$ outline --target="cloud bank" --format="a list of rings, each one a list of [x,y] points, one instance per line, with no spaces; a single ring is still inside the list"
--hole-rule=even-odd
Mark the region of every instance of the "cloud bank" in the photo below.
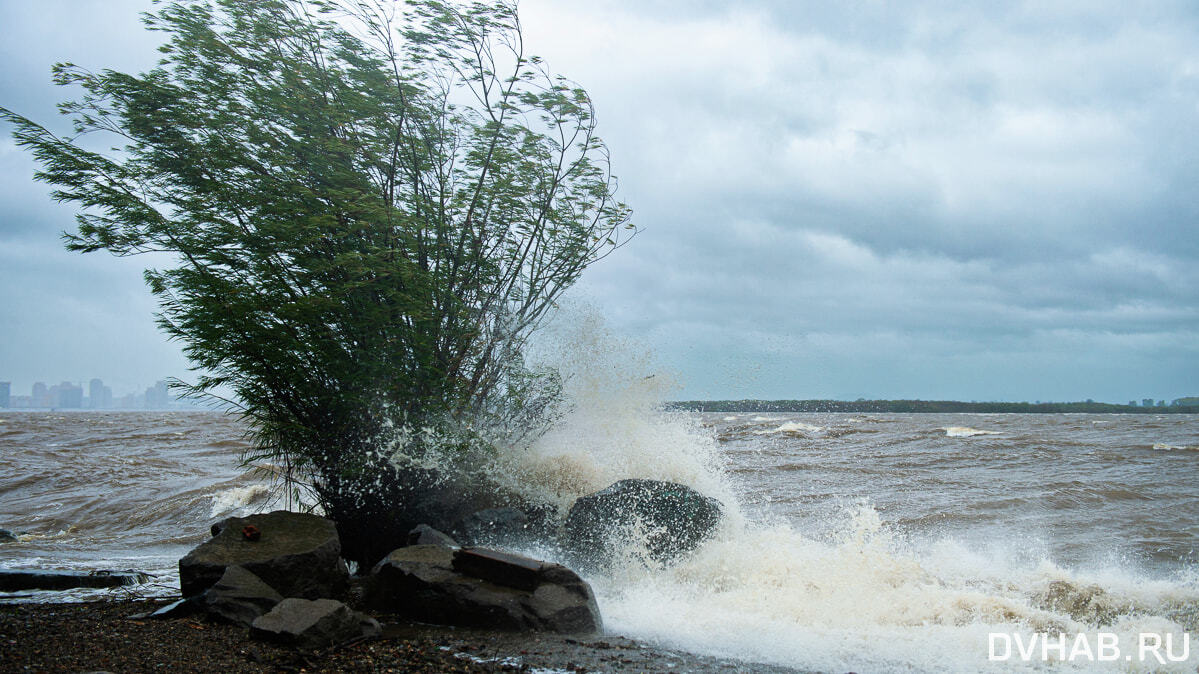
[[[1025,400],[1170,398],[1199,393],[1199,235],[1199,160],[1199,16],[1187,3],[1006,3],[928,3],[633,0],[523,0],[521,9],[530,48],[592,93],[625,197],[644,231],[627,247],[595,267],[578,288],[618,332],[643,342],[683,382],[678,397],[891,397]],[[21,278],[56,279],[39,285],[6,283],[0,305],[16,322],[0,352],[1,378],[90,378],[87,362],[125,362],[131,369],[180,371],[178,351],[154,335],[135,266],[61,253],[56,233],[71,227],[70,210],[48,203],[44,188],[29,182],[32,162],[0,140],[0,264]],[[12,39],[1,50],[16,66],[0,78],[0,104],[47,119],[61,93],[48,86],[48,64],[64,58],[95,67],[142,68],[153,60],[154,37],[139,31],[134,14],[149,3],[59,3],[0,7]],[[92,334],[112,323],[134,349],[84,348],[81,340],[49,336]]]

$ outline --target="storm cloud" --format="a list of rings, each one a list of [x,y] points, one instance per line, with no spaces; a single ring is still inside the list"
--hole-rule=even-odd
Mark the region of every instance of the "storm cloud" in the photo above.
[[[643,230],[632,243],[592,269],[577,289],[617,332],[644,344],[683,383],[677,397],[897,397],[1028,400],[1170,398],[1199,393],[1199,255],[1197,179],[1199,175],[1199,16],[1187,3],[844,3],[524,0],[521,5],[527,44],[556,70],[580,82],[593,96],[624,197]],[[154,334],[136,263],[62,254],[58,233],[72,226],[70,209],[49,203],[46,187],[30,182],[33,163],[6,139],[0,141],[0,260],[12,279],[0,292],[4,314],[13,317],[0,353],[0,377],[25,390],[29,381],[118,376],[110,369],[181,374],[183,358]],[[67,59],[88,67],[144,68],[153,62],[155,38],[137,27],[142,2],[57,2],[0,6],[8,71],[0,79],[0,105],[46,120],[62,93],[49,85],[49,63]],[[127,349],[117,337],[86,348],[82,336],[125,330]]]

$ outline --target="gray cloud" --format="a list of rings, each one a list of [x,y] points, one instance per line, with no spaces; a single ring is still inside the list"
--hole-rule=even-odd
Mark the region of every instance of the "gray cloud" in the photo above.
[[[1100,396],[1119,401],[1153,390],[1180,396],[1195,376],[1197,310],[1194,161],[1199,140],[1185,130],[1197,120],[1199,57],[1194,11],[1182,4],[1144,10],[1116,5],[889,5],[877,3],[702,3],[653,2],[648,5],[525,2],[526,18],[552,64],[578,78],[596,96],[615,156],[646,233],[588,281],[595,294],[623,307],[614,318],[643,335],[704,394],[787,395],[1043,398]],[[708,364],[722,358],[740,363],[771,363],[752,385],[725,385]],[[679,341],[694,340],[702,353],[686,355]]]
[[[578,80],[593,95],[626,199],[645,230],[631,245],[595,267],[580,287],[619,332],[641,339],[684,381],[680,396],[858,397],[885,396],[1025,399],[1174,397],[1196,393],[1199,334],[1198,137],[1193,133],[1199,112],[1199,13],[1186,3],[925,3],[645,0],[523,0],[527,42],[555,69]],[[0,76],[0,103],[47,117],[60,94],[46,84],[53,59],[137,70],[152,61],[154,38],[136,30],[135,12],[149,3],[59,3],[0,6],[0,20],[16,38],[0,48],[17,67]],[[0,141],[0,237],[29,247],[23,273],[71,278],[55,291],[73,297],[81,316],[90,305],[131,324],[146,324],[147,302],[113,302],[93,289],[106,272],[58,252],[57,231],[71,227],[69,212],[49,204],[27,177],[32,163]],[[33,328],[58,321],[18,291],[0,296],[5,310]],[[5,367],[19,360],[53,362],[32,340],[19,336],[0,355]],[[178,354],[139,332],[158,369],[178,368]],[[146,292],[128,275],[107,279],[122,297]]]

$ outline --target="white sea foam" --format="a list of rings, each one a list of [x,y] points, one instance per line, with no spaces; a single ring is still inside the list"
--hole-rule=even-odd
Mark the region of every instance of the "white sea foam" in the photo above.
[[[669,646],[708,654],[824,671],[984,671],[1008,669],[1013,663],[987,662],[988,634],[994,631],[1031,637],[1036,632],[1087,633],[1094,644],[1099,631],[1115,632],[1124,644],[1134,644],[1139,632],[1173,633],[1178,640],[1186,628],[1165,615],[1173,607],[1185,607],[1199,600],[1199,588],[1193,584],[1142,581],[1118,570],[1105,577],[1079,576],[1048,563],[1012,567],[950,541],[922,550],[906,550],[892,539],[872,508],[864,507],[851,514],[841,541],[820,543],[781,525],[727,524],[717,537],[676,567],[654,570],[630,565],[609,578],[593,578],[607,626],[614,631]],[[1085,597],[1076,616],[1048,603],[1054,587],[1069,600],[1072,592]],[[1194,671],[1195,653],[1189,662],[1176,664],[1174,671]],[[1086,670],[1104,663],[1081,662],[1073,663]],[[1086,611],[1111,606],[1110,613]],[[1115,663],[1109,671],[1117,671],[1128,663]]]
[[[939,429],[945,431],[946,437],[971,437],[983,435],[995,435],[1000,433],[996,431],[984,430],[968,427],[951,426]]]
[[[1174,445],[1165,443],[1156,443],[1151,447],[1155,450],[1161,450],[1166,451],[1179,450],[1194,451],[1199,450],[1199,447],[1178,445]]]

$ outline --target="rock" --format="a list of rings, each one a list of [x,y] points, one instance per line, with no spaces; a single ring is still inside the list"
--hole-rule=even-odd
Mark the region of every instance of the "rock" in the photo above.
[[[450,547],[459,547],[459,544],[451,537],[425,524],[420,524],[409,532],[406,544],[410,546],[415,545],[442,545]]]
[[[454,524],[453,531],[456,537],[467,545],[513,545],[527,542],[530,538],[530,518],[523,512],[513,507],[501,507],[481,510],[470,514]]]
[[[651,558],[659,562],[669,562],[693,550],[714,531],[722,516],[722,508],[719,502],[684,485],[652,480],[631,479],[620,481],[598,492],[579,498],[571,508],[565,523],[566,542],[571,553],[584,564],[602,567],[611,559],[613,549],[631,537],[644,538],[644,545]]]
[[[329,599],[310,600],[295,598],[288,598],[279,603],[270,611],[254,620],[250,631],[253,638],[306,649],[318,649],[363,637],[371,637],[380,633],[380,624],[373,619],[353,611],[341,602]]]
[[[454,549],[437,545],[422,545],[396,549],[371,571],[375,582],[368,602],[377,609],[398,613],[412,619],[441,624],[507,630],[536,630],[569,633],[591,633],[602,629],[602,620],[591,588],[574,572],[562,566],[487,549]]]
[[[96,571],[52,571],[5,569],[0,571],[0,591],[9,592],[27,590],[64,590],[78,588],[108,588],[145,583],[150,579],[147,574],[131,570],[119,571],[100,570]]]
[[[203,601],[206,611],[217,618],[233,623],[248,626],[257,618],[273,609],[284,597],[251,572],[240,566],[228,566],[220,579],[203,594]]]
[[[541,582],[540,576],[544,563],[518,555],[481,548],[468,548],[455,552],[451,568],[460,573],[509,587],[530,591],[534,591]]]
[[[5,529],[0,529],[0,543],[13,542],[17,541],[18,539],[15,533]]]
[[[336,527],[332,521],[315,515],[276,510],[272,513],[230,518],[221,522],[217,535],[194,549],[179,561],[181,590],[184,596],[197,595],[215,584],[230,566],[242,566],[285,597],[321,598],[342,596],[348,584],[348,569],[340,557],[341,548]],[[247,526],[253,526],[261,533],[258,541],[248,540],[242,533]]]

